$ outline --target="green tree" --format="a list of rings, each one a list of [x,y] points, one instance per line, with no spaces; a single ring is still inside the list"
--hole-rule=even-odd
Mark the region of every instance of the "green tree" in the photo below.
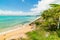
[[[60,5],[56,4],[49,4],[53,7],[49,9],[44,11],[41,16],[42,16],[45,21],[45,23],[46,21],[48,25],[47,26],[52,29],[53,28],[59,28],[59,23],[60,19],[59,21],[60,17]]]

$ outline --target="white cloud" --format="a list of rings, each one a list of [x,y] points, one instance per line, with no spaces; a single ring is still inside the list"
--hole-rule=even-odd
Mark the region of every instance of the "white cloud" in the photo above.
[[[49,8],[50,6],[48,5],[52,3],[57,1],[55,0],[42,0],[37,2],[39,3],[37,4],[33,5],[37,7],[35,8],[31,8],[30,10],[32,11],[28,12],[18,11],[12,11],[4,10],[0,10],[0,15],[36,15],[40,14],[40,12]],[[23,1],[25,0],[21,0]]]
[[[37,2],[39,3],[37,4],[33,5],[37,7],[35,8],[33,8],[30,10],[38,13],[49,8],[50,7],[49,4],[50,4],[56,1],[57,0],[42,0]]]
[[[36,12],[28,12],[16,11],[10,11],[4,10],[0,10],[0,15],[38,15],[36,14],[34,13]]]
[[[60,4],[60,0],[56,0],[54,3]]]

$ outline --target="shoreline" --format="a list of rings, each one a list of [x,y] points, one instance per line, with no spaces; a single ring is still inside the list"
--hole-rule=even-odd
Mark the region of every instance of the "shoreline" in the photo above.
[[[33,20],[30,22],[23,24],[18,24],[11,27],[7,28],[1,30],[0,34],[7,31],[8,29],[8,31],[11,30],[15,29],[16,28],[21,27],[25,25],[28,25],[40,18],[41,17],[38,17],[34,20]]]
[[[1,29],[0,33],[4,32],[8,30],[12,30],[18,28],[18,27],[22,27],[22,24],[20,24],[10,27],[3,29]]]
[[[3,30],[3,32],[0,33],[1,34],[7,33],[15,30],[20,29],[21,25],[19,28],[19,26],[15,26],[13,27],[7,28]],[[11,28],[12,28],[12,29],[11,30]],[[5,30],[6,31],[4,31],[4,30]],[[8,30],[8,31],[7,32],[7,30]]]
[[[39,16],[38,18],[37,18],[34,20],[30,22],[20,26],[21,25],[16,25],[11,29],[0,33],[0,40],[4,40],[5,37],[6,39],[16,35],[19,35],[23,37],[25,34],[26,33],[31,31],[35,29],[35,25],[28,25],[34,22],[36,20],[40,18]],[[15,27],[17,28],[14,28]]]
[[[9,30],[7,30],[5,31],[0,33],[0,40],[8,39],[9,40],[9,38],[14,36],[21,37],[23,38],[27,36],[26,35],[25,33],[29,32],[35,29],[34,26],[35,25],[23,24],[25,25],[20,25],[22,26],[18,25],[14,26],[17,27]],[[15,38],[17,37],[13,37]]]
[[[16,36],[21,35],[19,36],[24,37],[25,33],[29,32],[33,30],[35,30],[31,28],[34,26],[26,25],[21,26],[23,27],[19,27],[15,29],[6,31],[1,33],[0,34],[0,40],[4,40],[5,37],[7,39],[13,36]]]

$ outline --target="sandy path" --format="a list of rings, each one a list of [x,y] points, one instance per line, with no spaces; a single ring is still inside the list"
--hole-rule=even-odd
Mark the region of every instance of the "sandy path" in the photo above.
[[[25,26],[17,28],[16,29],[16,30],[11,31],[4,34],[0,34],[0,40],[2,40],[10,38],[16,35],[18,35],[22,37],[24,36],[24,34],[28,32],[33,30],[32,27],[34,26],[25,25]]]

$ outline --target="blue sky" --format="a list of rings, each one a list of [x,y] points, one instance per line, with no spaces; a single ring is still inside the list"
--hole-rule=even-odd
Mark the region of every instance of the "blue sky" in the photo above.
[[[40,15],[42,11],[46,10],[46,9],[50,8],[49,4],[54,3],[59,3],[60,5],[60,0],[0,0],[0,15]]]
[[[0,9],[4,10],[8,10],[17,11],[29,11],[30,9],[36,7],[32,5],[37,4],[38,4],[38,0],[0,0]]]

